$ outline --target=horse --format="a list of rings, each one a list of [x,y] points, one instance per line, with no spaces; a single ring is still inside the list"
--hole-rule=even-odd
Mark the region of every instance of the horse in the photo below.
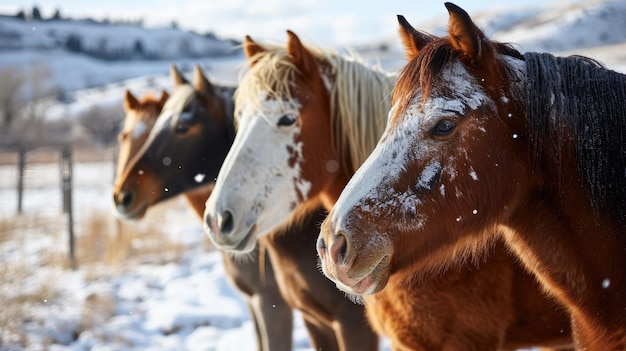
[[[260,241],[252,257],[234,258],[229,254],[224,254],[226,270],[239,288],[247,295],[258,324],[271,335],[282,335],[283,343],[271,342],[265,350],[291,349],[292,321],[283,314],[276,314],[273,310],[282,310],[279,301],[290,314],[293,308],[302,311],[305,326],[316,349],[338,350],[336,337],[333,331],[337,326],[328,327],[328,320],[338,324],[348,333],[362,338],[362,340],[347,339],[355,343],[355,349],[368,350],[369,346],[360,343],[376,342],[358,329],[368,328],[365,322],[362,309],[346,301],[343,294],[316,269],[316,252],[312,250],[319,232],[320,214],[312,213],[299,223],[279,231],[270,238]],[[216,159],[215,165],[225,158],[223,149],[213,144],[223,130],[229,137],[234,134],[233,111],[229,107],[220,115],[225,122],[220,126],[212,121],[216,115],[210,111],[207,101],[214,91],[215,95],[230,99],[233,93],[232,89],[217,93],[218,87],[211,87],[210,82],[204,78],[200,69],[196,66],[195,89],[188,84],[178,84],[159,116],[150,138],[127,171],[127,177],[118,189],[133,190],[132,198],[136,198],[136,204],[128,206],[129,213],[142,206],[140,199],[149,197],[153,189],[168,189],[169,197],[174,192],[186,191],[186,184],[214,179],[218,170],[208,162],[209,157]],[[210,192],[205,191],[201,202],[194,201],[196,212],[204,211],[204,204]],[[163,160],[168,158],[172,161],[171,168],[163,167]],[[144,190],[138,185],[140,181],[152,187]],[[161,198],[166,194],[152,194],[152,198]],[[203,179],[197,178],[198,174],[203,175]]]
[[[183,194],[197,215],[201,216],[204,210],[204,203],[211,192],[213,175],[218,171],[200,158],[220,158],[219,150],[224,148],[218,145],[214,148],[215,154],[194,152],[193,148],[183,150],[192,152],[186,156],[180,153],[187,142],[197,147],[198,143],[190,140],[189,135],[196,135],[192,138],[210,137],[227,146],[231,141],[233,131],[228,129],[232,88],[226,87],[213,87],[203,75],[199,67],[195,67],[195,86],[190,85],[173,64],[170,73],[175,87],[172,101],[165,106],[169,96],[164,92],[160,101],[146,96],[140,102],[127,90],[124,97],[125,120],[124,127],[119,135],[119,153],[116,170],[116,182],[114,190],[115,214],[124,219],[141,219],[148,208],[168,198]],[[259,351],[282,350],[292,350],[293,312],[285,302],[277,287],[274,272],[268,260],[258,260],[259,251],[255,251],[249,260],[239,260],[227,255],[222,255],[226,274],[246,302],[254,328]],[[168,132],[166,122],[159,116],[163,112],[170,116],[186,114],[187,119],[180,120],[187,125],[169,126],[175,128],[175,132]],[[163,150],[154,152],[146,147],[149,137],[152,144],[170,134],[175,134],[166,141],[157,142]],[[178,154],[168,154],[170,162],[175,160],[181,162],[176,166],[165,165],[167,159],[158,154],[171,151],[178,149]],[[191,97],[185,105],[178,103],[182,97]],[[214,137],[220,132],[225,136],[220,139]],[[203,132],[206,127],[210,132]],[[215,121],[221,121],[221,126]]]
[[[152,127],[156,118],[159,114],[169,96],[168,92],[164,90],[161,93],[161,98],[156,98],[152,93],[146,94],[140,101],[126,88],[124,94],[123,106],[125,115],[124,120],[124,124],[118,135],[118,147],[115,179],[119,179],[122,175],[122,173],[132,158],[139,150],[147,138],[148,134]]]
[[[394,84],[394,76],[366,66],[355,56],[344,57],[333,51],[302,44],[293,32],[289,32],[286,47],[261,45],[246,37],[243,48],[251,68],[242,78],[236,94],[238,133],[220,172],[213,192],[207,202],[205,214],[205,230],[213,242],[222,249],[244,251],[251,247],[257,238],[264,238],[273,229],[299,220],[303,214],[320,205],[329,211],[354,172],[373,149],[384,128],[389,107],[387,96]],[[480,267],[473,265],[447,271],[440,277],[427,282],[397,283],[397,293],[390,290],[379,293],[374,300],[365,301],[368,319],[377,332],[390,336],[394,350],[479,349],[514,348],[534,345],[567,346],[571,339],[568,315],[543,295],[533,277],[507,255],[501,246],[499,251]]]
[[[328,247],[323,265],[326,273],[346,287],[354,287],[354,281],[363,281],[358,290],[373,291],[383,288],[390,277],[412,282],[451,264],[466,262],[469,255],[487,251],[499,239],[537,279],[548,294],[566,308],[571,317],[575,346],[587,350],[626,350],[626,225],[626,76],[608,69],[591,59],[579,56],[559,57],[546,53],[529,52],[522,54],[510,45],[493,41],[486,37],[465,11],[454,4],[445,3],[449,15],[449,35],[441,39],[417,30],[405,23],[400,32],[409,60],[401,72],[392,96],[393,106],[387,127],[378,145],[349,183],[322,226],[321,239]],[[411,267],[403,277],[403,267]]]

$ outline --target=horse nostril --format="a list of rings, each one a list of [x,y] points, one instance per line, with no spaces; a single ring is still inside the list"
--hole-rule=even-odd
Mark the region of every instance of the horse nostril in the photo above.
[[[319,236],[316,242],[316,248],[318,255],[321,259],[324,259],[326,252],[327,247],[325,242],[322,236]]]
[[[127,207],[132,203],[133,197],[132,192],[125,190],[123,191],[122,191],[118,194],[117,199],[118,204],[124,206],[122,207]]]
[[[233,217],[231,212],[230,211],[226,211],[220,216],[219,220],[219,224],[220,230],[222,234],[226,234],[232,231],[233,229]]]
[[[331,260],[337,264],[341,263],[345,260],[348,248],[347,238],[341,233],[335,236],[335,241],[331,244],[330,251]]]
[[[323,238],[323,237],[319,236],[317,241],[316,244],[316,249],[317,247],[318,251],[322,251],[326,249],[327,249],[326,243],[325,242]]]

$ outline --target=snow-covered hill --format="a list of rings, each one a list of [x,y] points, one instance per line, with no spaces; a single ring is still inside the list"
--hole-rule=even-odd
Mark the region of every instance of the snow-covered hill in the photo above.
[[[120,24],[107,24],[86,20],[21,20],[13,17],[4,16],[0,18],[0,50],[63,50],[109,60],[147,59],[172,59],[190,57],[201,57],[223,55],[232,53],[233,48],[230,42],[217,39],[211,34],[203,35],[174,28],[155,28],[149,29],[138,25]]]
[[[231,42],[173,29],[149,29],[128,25],[106,25],[83,21],[24,21],[0,17],[0,68],[15,67],[26,73],[34,66],[47,67],[50,73],[47,79],[47,85],[63,92],[63,100],[50,104],[50,113],[52,117],[66,116],[67,111],[80,110],[70,105],[78,103],[84,106],[91,104],[120,104],[122,95],[121,89],[128,86],[143,86],[137,95],[149,90],[169,89],[167,74],[172,63],[176,63],[185,70],[190,70],[193,64],[200,63],[211,78],[236,84],[238,71],[244,60],[240,50],[229,56],[221,56],[234,50]],[[594,57],[614,70],[626,72],[626,2],[619,0],[552,1],[543,6],[522,8],[501,8],[471,15],[490,37],[498,41],[515,43],[521,51],[543,51],[557,53],[576,53]],[[82,53],[71,52],[67,47],[68,37],[78,34],[82,36],[85,50],[96,50],[102,46],[113,52],[132,51],[139,40],[145,52],[156,52],[164,59],[142,60],[139,54],[127,60],[101,60]],[[370,48],[359,48],[370,61],[380,61],[383,68],[394,72],[404,64],[404,55],[399,39],[395,36],[382,43],[372,43]],[[445,35],[447,15],[442,7],[442,15],[427,22],[414,23],[410,13],[404,14],[415,27],[438,35]],[[21,42],[20,50],[10,49],[17,40]],[[88,92],[76,92],[88,88]]]
[[[63,95],[68,92],[87,88],[100,87],[113,82],[119,82],[132,78],[157,74],[166,74],[170,63],[177,62],[183,65],[190,65],[190,61],[202,60],[208,58],[238,56],[241,51],[233,40],[221,40],[209,33],[204,35],[172,28],[145,28],[138,25],[122,24],[107,24],[86,20],[23,20],[7,16],[0,16],[0,71],[7,69],[20,74],[28,82],[22,86],[24,99],[41,96],[34,89],[52,92],[56,95]],[[39,76],[38,87],[34,87],[31,79],[34,70],[47,72]]]

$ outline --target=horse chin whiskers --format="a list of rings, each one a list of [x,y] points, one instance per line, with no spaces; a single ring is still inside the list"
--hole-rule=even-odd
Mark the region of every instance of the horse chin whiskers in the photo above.
[[[255,222],[251,227],[247,233],[238,244],[235,245],[232,251],[236,253],[240,253],[244,255],[250,254],[253,250],[256,244],[256,229],[257,227]],[[255,243],[255,245],[250,245],[251,241]]]
[[[256,259],[256,255],[252,254],[254,253],[254,249],[248,252],[240,251],[226,251],[225,253],[235,260],[235,262],[240,263],[246,263],[251,262]]]
[[[123,220],[139,220],[143,218],[149,205],[148,203],[144,203],[139,207],[135,210],[131,212],[127,212],[121,209],[122,206],[118,205],[119,206],[115,206],[114,211],[113,210],[115,216]]]
[[[364,298],[360,295],[349,293],[344,291],[344,294],[346,298],[347,298],[355,304],[360,305],[365,305],[365,303]]]

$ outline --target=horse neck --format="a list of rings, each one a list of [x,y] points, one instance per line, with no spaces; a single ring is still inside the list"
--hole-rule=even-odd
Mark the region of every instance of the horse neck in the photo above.
[[[528,105],[527,110],[529,127],[532,132],[535,154],[549,154],[547,163],[558,170],[563,159],[571,158],[575,161],[574,166],[585,186],[592,204],[596,212],[609,211],[626,226],[626,178],[624,172],[626,168],[626,131],[626,76],[602,67],[595,61],[582,57],[558,57],[548,54],[526,53],[525,57],[528,71],[527,96]]]
[[[234,120],[234,104],[233,95],[236,88],[216,85],[215,88],[217,96],[220,100],[223,108],[224,124],[224,132],[226,135],[224,149],[228,151],[233,142],[235,133]],[[197,186],[183,193],[184,196],[189,204],[200,219],[204,218],[205,204],[213,189],[215,184],[213,180],[216,175],[204,175],[208,182],[202,182]],[[215,152],[215,150],[206,150],[207,153]],[[225,158],[225,154],[224,157],[220,159],[220,163]],[[200,159],[198,162],[202,162]]]
[[[214,186],[213,182],[206,184],[201,186],[190,190],[184,193],[183,195],[198,217],[198,218],[202,220],[204,215],[206,201],[210,195],[212,191]]]
[[[234,94],[237,87],[233,87],[218,85],[215,86],[217,96],[221,101],[223,108],[223,113],[225,126],[225,131],[229,137],[227,138],[232,146],[235,134],[234,109]],[[227,146],[230,148],[230,145]]]
[[[339,170],[336,175],[323,190],[321,196],[321,202],[326,209],[330,210],[337,200],[351,177],[374,149],[384,130],[390,106],[389,95],[395,84],[397,77],[376,68],[368,67],[361,63],[359,57],[347,59],[336,55],[331,62],[322,63],[322,71],[331,85],[330,92],[330,127],[332,144],[339,161]]]
[[[348,176],[344,170],[340,170],[335,177],[331,179],[329,183],[322,192],[320,196],[321,204],[326,210],[330,211],[339,198],[343,190],[347,184],[352,174]]]
[[[581,79],[584,71],[592,65],[588,63],[581,67],[577,77],[568,73],[570,68],[560,72],[560,61],[549,55],[526,54],[526,72],[525,85],[520,93],[528,103],[523,108],[525,119],[521,121],[520,130],[526,129],[528,141],[520,152],[528,155],[527,161],[532,171],[532,188],[530,193],[522,198],[511,215],[507,224],[499,228],[509,245],[549,291],[567,305],[582,333],[589,335],[608,335],[615,325],[623,326],[626,297],[621,292],[626,291],[626,281],[622,272],[626,262],[626,224],[609,211],[600,210],[590,196],[593,192],[581,170],[589,165],[580,165],[580,158],[577,154],[582,133],[579,122],[588,115],[600,119],[592,110],[581,117],[569,116],[583,109],[596,108],[601,102],[580,106],[581,101],[587,103],[590,92],[574,105],[568,106],[576,91],[587,90],[584,84],[597,84],[597,80]],[[619,157],[601,157],[593,162],[612,160]],[[594,122],[586,121],[583,125],[592,128]],[[613,186],[613,191],[618,193],[624,189]],[[623,87],[618,94],[625,97]],[[595,130],[600,133],[613,133],[600,130]],[[516,119],[503,117],[509,122]],[[552,67],[547,71],[543,65]],[[588,140],[592,143],[598,140]]]
[[[325,71],[334,71],[334,73],[326,73],[332,84],[330,101],[331,111],[331,137],[339,155],[340,167],[350,177],[360,166],[373,150],[384,130],[390,106],[389,95],[395,84],[396,76],[371,67],[367,67],[358,60],[335,57],[329,69],[327,64],[323,66]]]

